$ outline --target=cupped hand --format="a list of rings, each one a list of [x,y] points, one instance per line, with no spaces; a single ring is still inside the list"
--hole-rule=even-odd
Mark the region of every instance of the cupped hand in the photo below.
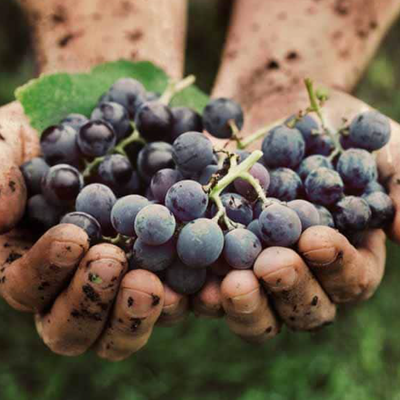
[[[247,341],[261,342],[277,334],[283,324],[296,331],[309,331],[317,329],[332,322],[336,314],[336,304],[365,300],[373,295],[380,283],[384,272],[386,255],[385,244],[386,234],[381,230],[371,230],[366,233],[356,249],[345,236],[333,229],[323,226],[316,226],[308,229],[303,233],[295,249],[276,247],[267,248],[259,255],[253,270],[231,270],[223,277],[213,277],[193,301],[193,306],[196,313],[203,316],[217,316],[224,315],[231,331]],[[389,231],[390,236],[395,240],[400,242],[400,134],[400,126],[391,120],[392,134],[390,143],[377,154],[380,177],[386,185],[397,210],[394,222]],[[252,132],[265,125],[306,108],[309,102],[304,88],[286,95],[278,94],[273,98],[258,102],[248,111],[245,132]],[[357,114],[370,108],[366,104],[347,94],[331,90],[331,97],[323,108],[323,113],[328,126],[339,128],[343,123],[343,117],[349,120]],[[253,148],[260,148],[260,143],[254,143]]]

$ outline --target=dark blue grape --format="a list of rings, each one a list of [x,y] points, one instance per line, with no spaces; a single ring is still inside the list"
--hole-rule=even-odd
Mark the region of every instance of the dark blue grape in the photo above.
[[[150,183],[152,178],[155,173],[162,169],[169,168],[173,169],[175,166],[173,159],[172,151],[172,147],[170,144],[163,142],[152,142],[154,143],[147,144],[139,153],[137,160],[137,166],[139,174],[144,181],[148,184]]]
[[[137,239],[133,245],[132,263],[136,269],[145,269],[154,272],[158,272],[166,269],[172,264],[176,257],[176,242],[172,239],[162,245],[154,246],[148,245],[142,239]]]
[[[49,165],[53,165],[62,163],[69,164],[78,168],[80,167],[82,163],[80,150],[77,144],[77,131],[70,126],[64,125],[57,126],[51,126],[44,131],[40,139],[41,150],[44,158]]]
[[[367,202],[362,198],[354,196],[346,196],[336,204],[333,214],[336,228],[345,233],[364,230],[367,229],[371,216],[371,210]]]
[[[376,111],[367,111],[356,116],[350,124],[350,132],[349,137],[356,147],[371,151],[379,150],[389,142],[391,135],[391,128],[389,119],[382,114]]]
[[[325,167],[320,167],[320,168],[313,170],[306,179],[305,184],[305,190],[308,198],[311,202],[327,206],[332,205],[342,198],[344,193],[344,185],[340,176],[337,172]]]
[[[41,193],[41,183],[42,179],[47,173],[49,169],[49,165],[47,164],[43,158],[37,157],[22,164],[20,168],[23,176],[30,196]]]
[[[123,78],[118,80],[114,83],[106,94],[104,94],[100,100],[100,102],[115,102],[120,104],[126,108],[128,112],[131,119],[135,116],[135,113],[138,107],[142,104],[143,100],[146,96],[146,92],[143,85],[138,81],[134,79],[130,78]]]
[[[263,243],[263,241],[260,224],[258,219],[255,219],[247,226],[247,230],[251,231],[253,234],[257,236],[261,243]]]
[[[304,159],[297,170],[297,172],[301,179],[304,180],[306,179],[309,173],[315,169],[322,167],[325,167],[333,170],[334,168],[331,162],[326,156],[320,155],[311,155]]]
[[[253,219],[253,210],[250,202],[240,195],[235,193],[226,193],[221,196],[221,200],[226,210],[227,217],[233,221],[247,226]],[[212,215],[214,215],[217,213],[217,209],[214,204],[211,211]]]
[[[80,149],[83,154],[90,157],[96,157],[103,156],[116,145],[116,135],[114,129],[107,122],[100,120],[92,120],[82,126],[78,133],[77,142]]]
[[[243,127],[244,117],[241,106],[233,100],[224,98],[218,98],[210,101],[205,108],[203,112],[203,123],[206,130],[215,137],[222,139],[229,139],[232,135],[232,130],[229,124],[231,120],[234,121],[239,130]]]
[[[178,254],[183,263],[189,267],[196,268],[201,268],[209,266],[217,260],[223,251],[224,241],[224,236],[222,231],[218,224],[211,220],[205,218],[201,218],[194,221],[189,222],[181,231],[178,238],[177,249]]]
[[[372,155],[365,150],[361,149],[349,149],[342,153],[338,161],[336,168],[346,186],[351,189],[357,189],[362,190],[372,181],[376,180],[378,175],[377,170],[376,162]]]
[[[315,134],[320,132],[320,128],[314,118],[309,115],[306,115],[302,117],[295,123],[293,127],[301,132],[302,135],[306,143],[307,144],[312,136],[316,135]],[[297,116],[293,115],[286,120],[285,123],[291,125],[291,122],[296,118],[297,120]]]
[[[73,204],[75,201],[84,184],[83,177],[77,169],[67,164],[58,164],[50,168],[45,176],[43,177],[41,185],[43,194],[49,202],[59,206],[65,206]]]
[[[283,201],[290,201],[295,199],[299,197],[302,191],[302,182],[299,176],[293,170],[286,168],[279,168],[270,172],[270,183],[268,191],[268,196],[276,198]]]
[[[91,184],[83,188],[76,199],[75,207],[76,211],[84,212],[93,216],[99,223],[102,229],[103,234],[108,236],[113,234],[114,230],[111,224],[111,211],[117,199],[111,189],[104,185],[95,183],[96,184]]]
[[[219,168],[217,165],[207,165],[209,166],[205,167],[203,171],[200,175],[198,179],[198,182],[202,185],[207,185],[210,181],[211,177],[218,172]]]
[[[154,101],[144,103],[137,111],[135,117],[135,126],[142,138],[150,142],[161,141],[170,142],[173,123],[173,116],[169,107],[160,102]]]
[[[365,195],[376,192],[381,192],[386,193],[386,192],[385,188],[378,182],[376,181],[372,181],[368,183],[363,192],[364,196]]]
[[[305,200],[298,199],[291,201],[286,205],[290,208],[295,211],[300,219],[303,231],[312,226],[320,225],[320,215],[316,207],[311,203]]]
[[[213,163],[213,146],[210,140],[206,136],[199,132],[186,132],[178,137],[173,144],[173,158],[176,164],[181,169],[190,172],[200,172],[207,166]]]
[[[117,186],[119,187],[114,187],[113,190],[117,197],[120,197],[135,194],[141,194],[143,191],[143,184],[137,172],[133,170],[131,177],[127,183],[120,185]]]
[[[248,172],[256,179],[257,179],[260,185],[266,193],[270,184],[270,176],[268,171],[263,165],[259,163],[255,163]],[[255,190],[251,184],[242,178],[239,178],[234,181],[234,186],[237,192],[247,198],[251,199],[255,199],[258,197]]]
[[[203,216],[208,206],[208,196],[204,191],[202,187],[198,182],[190,180],[184,180],[174,184],[167,193],[165,199],[165,204],[168,208],[175,216],[178,219],[185,222],[194,220]]]
[[[128,143],[124,148],[124,150],[133,167],[136,168],[137,166],[137,162],[138,156],[141,150],[145,147],[145,143],[141,141],[135,141]]]
[[[30,198],[27,203],[26,215],[29,223],[29,228],[38,233],[42,233],[46,231],[52,227],[58,224],[63,213],[63,209],[55,205],[48,202],[43,195],[37,194]]]
[[[328,156],[334,151],[336,146],[334,141],[331,136],[325,133],[322,133],[313,135],[312,134],[306,144],[306,155],[312,155],[316,154]]]
[[[295,211],[283,205],[273,204],[266,208],[261,214],[259,220],[262,236],[265,243],[269,246],[278,246],[289,247],[296,243],[300,237],[302,230],[302,225],[300,219]]]
[[[103,161],[99,164],[97,172],[98,177],[100,182],[110,187],[115,193],[118,187],[126,184],[130,180],[132,176],[133,170],[132,166],[129,160],[125,156],[118,154],[113,154],[105,157]]]
[[[93,111],[91,115],[91,120],[103,120],[110,124],[113,128],[115,132],[117,137],[117,142],[128,136],[133,132],[133,130],[128,114],[127,110],[121,105],[117,103],[113,102],[103,102],[96,107]]]
[[[75,114],[70,114],[65,118],[61,121],[61,125],[67,125],[73,128],[77,131],[85,124],[88,122],[88,118],[85,116],[81,114],[73,113]]]
[[[281,204],[281,201],[275,198],[269,197],[267,197],[267,203],[265,204],[264,205],[263,201],[259,200],[256,202],[253,208],[253,214],[254,219],[258,219],[264,209],[270,205],[274,203],[277,204]]]
[[[173,185],[183,179],[182,174],[177,170],[167,168],[159,171],[154,175],[151,181],[151,185],[150,185],[152,193],[155,199],[162,203],[166,202],[165,199],[167,193]]]
[[[115,231],[123,235],[131,237],[135,236],[135,232],[134,225],[136,217],[140,210],[147,206],[151,204],[149,200],[143,196],[137,195],[128,195],[117,200],[112,208],[111,215],[111,221],[113,228],[114,226]]]
[[[188,107],[173,107],[171,110],[173,117],[173,121],[171,134],[172,142],[182,134],[191,131],[202,132],[203,130],[203,125],[202,118],[197,112],[192,109]]]
[[[353,143],[352,142],[349,135],[343,134],[341,134],[340,139],[340,144],[344,150],[346,150],[352,148],[356,148],[355,144]]]
[[[370,222],[368,227],[375,228],[384,228],[393,221],[395,213],[395,209],[393,203],[391,199],[386,193],[380,192],[376,192],[368,194],[362,197],[367,203],[370,208],[372,214]]]
[[[333,228],[335,228],[335,225],[333,217],[330,211],[323,206],[319,205],[315,205],[319,213],[320,219],[320,225],[327,226]]]
[[[262,150],[264,154],[263,158],[266,165],[270,168],[276,168],[280,167],[295,168],[300,164],[305,154],[305,142],[300,132],[296,129],[292,129],[284,125],[282,125],[274,128],[267,134],[262,143]]]
[[[236,269],[247,269],[251,268],[262,249],[261,242],[255,234],[249,230],[245,229],[234,229],[225,235],[225,243],[223,253],[225,259],[230,266]]]
[[[164,206],[156,204],[151,204],[141,209],[136,216],[134,224],[136,235],[144,242],[149,245],[157,246],[165,243],[171,239],[174,234],[176,226],[175,218],[168,208]]]
[[[205,268],[199,269],[195,269],[189,268],[178,259],[166,270],[165,280],[167,285],[176,292],[185,295],[190,295],[194,294],[200,290],[204,285],[206,281],[207,272]]]
[[[93,245],[100,242],[102,234],[100,225],[96,219],[93,216],[83,212],[70,212],[61,219],[60,223],[71,224],[75,225],[83,229],[87,234],[89,238],[91,245]]]

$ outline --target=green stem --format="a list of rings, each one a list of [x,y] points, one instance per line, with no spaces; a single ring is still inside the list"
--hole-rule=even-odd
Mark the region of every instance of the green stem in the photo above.
[[[105,158],[105,156],[101,157],[99,157],[95,158],[92,162],[89,163],[89,162],[86,163],[84,171],[82,172],[83,178],[86,178],[90,176],[93,169],[94,170]]]
[[[324,119],[322,115],[320,107],[316,93],[314,90],[313,83],[311,79],[307,78],[304,81],[308,94],[310,102],[310,111],[315,112],[318,116],[324,129],[325,125]]]
[[[170,81],[166,89],[160,98],[159,101],[164,104],[167,105],[171,102],[174,96],[188,87],[194,84],[194,83],[196,79],[194,75],[190,75],[185,78],[179,81],[173,80]]]
[[[249,172],[245,172],[240,175],[240,178],[245,180],[250,184],[251,184],[256,192],[257,196],[263,203],[264,204],[268,204],[269,202],[267,198],[264,190],[257,179],[252,176]]]
[[[139,132],[135,128],[131,135],[123,140],[116,146],[114,148],[112,151],[114,153],[118,153],[126,156],[125,147],[131,143],[137,141],[139,141],[145,143],[145,142],[140,136]]]

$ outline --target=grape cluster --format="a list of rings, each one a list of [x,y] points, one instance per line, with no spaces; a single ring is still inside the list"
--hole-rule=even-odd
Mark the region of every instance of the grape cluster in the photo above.
[[[187,107],[170,107],[164,95],[146,91],[141,83],[131,78],[119,79],[102,97],[89,118],[79,114],[68,115],[57,125],[46,128],[41,137],[42,156],[28,161],[21,168],[29,193],[25,221],[40,234],[60,222],[74,224],[86,230],[92,245],[104,241],[121,246],[126,252],[132,269],[141,268],[154,272],[174,290],[184,294],[194,294],[204,285],[208,269],[222,275],[231,269],[250,269],[263,248],[270,246],[294,246],[303,231],[312,226],[323,225],[337,229],[351,239],[369,228],[383,228],[392,221],[394,214],[392,201],[378,181],[379,177],[373,152],[385,146],[390,138],[390,124],[386,117],[375,111],[363,112],[335,134],[326,129],[322,119],[314,118],[310,110],[290,117],[263,133],[262,151],[249,152],[243,149],[252,139],[241,140],[239,135],[245,121],[241,106],[232,100],[223,98],[211,100],[201,115]],[[203,132],[203,127],[210,135],[237,143],[237,151],[214,148],[212,141]]]

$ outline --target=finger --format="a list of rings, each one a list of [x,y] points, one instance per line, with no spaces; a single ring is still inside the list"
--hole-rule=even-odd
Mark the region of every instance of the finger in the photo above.
[[[54,227],[44,234],[34,246],[22,258],[11,258],[0,268],[0,278],[2,282],[0,288],[3,298],[14,308],[21,311],[39,312],[50,306],[56,297],[69,281],[79,262],[88,249],[89,243],[87,234],[81,229],[74,225],[68,224],[64,224]]]
[[[118,361],[126,358],[140,349],[146,344],[152,332],[155,323],[160,315],[164,302],[164,296],[162,283],[157,276],[150,272],[145,270],[132,270],[122,280],[121,287],[116,300],[111,317],[110,322],[100,339],[97,345],[97,352],[100,357],[114,361]]]
[[[82,260],[69,286],[60,294],[49,312],[41,316],[37,324],[44,342],[53,352],[64,355],[73,356],[81,354],[90,348],[100,335],[106,325],[107,317],[117,294],[120,282],[127,268],[127,260],[124,252],[119,248],[110,244],[100,244],[91,248]]]
[[[157,325],[164,326],[171,326],[183,321],[189,314],[189,300],[188,296],[177,293],[171,289],[168,285],[164,284],[164,302],[161,314],[157,321]]]
[[[375,291],[383,277],[386,256],[385,235],[381,230],[373,230],[366,233],[358,249],[352,246],[342,234],[328,227],[311,227],[303,233],[298,244],[299,252],[303,256],[324,289],[333,301],[337,303],[368,299]]]
[[[270,298],[274,305],[275,310],[286,325],[295,330],[312,330],[330,323],[334,320],[335,316],[336,308],[315,279],[306,265],[299,255],[291,249],[280,247],[271,247],[264,250],[257,259],[254,266],[254,271],[256,275],[262,282]]]
[[[222,301],[223,307],[226,313],[226,320],[231,331],[247,341],[258,343],[263,342],[279,333],[280,326],[271,309],[268,303],[267,297],[260,286],[259,282],[253,272],[249,270],[234,270],[229,273],[222,282],[221,289]]]
[[[400,244],[400,175],[396,174],[390,180],[388,186],[389,196],[390,196],[396,210],[394,219],[392,225],[389,227],[388,232],[390,238]],[[400,148],[400,143],[399,146]]]
[[[224,316],[224,310],[222,306],[221,289],[221,278],[212,275],[207,278],[206,283],[199,293],[194,296],[192,302],[192,308],[196,316],[200,317],[217,318]]]

